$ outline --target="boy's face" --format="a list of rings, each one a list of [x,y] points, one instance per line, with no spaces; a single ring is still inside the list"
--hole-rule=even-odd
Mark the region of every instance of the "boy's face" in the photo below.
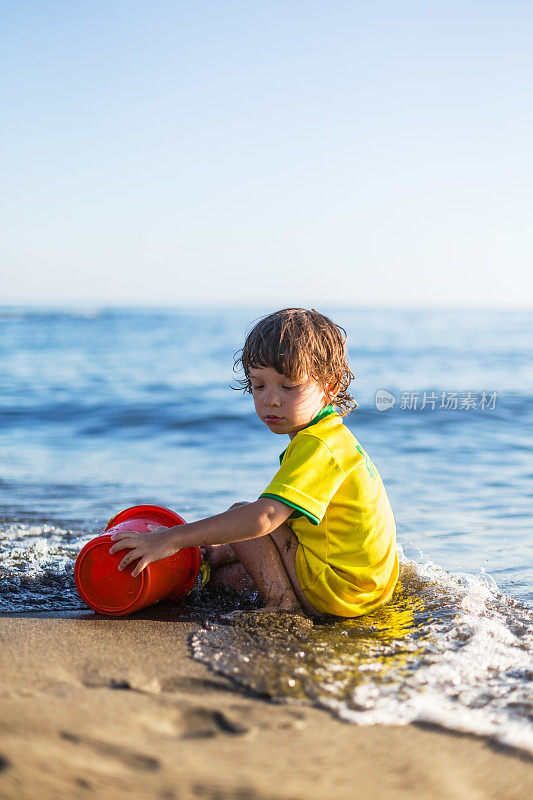
[[[307,377],[296,383],[272,367],[257,367],[249,370],[249,374],[256,413],[263,422],[274,432],[278,434],[288,434],[291,439],[303,428],[321,411],[328,401],[323,387],[313,379]]]

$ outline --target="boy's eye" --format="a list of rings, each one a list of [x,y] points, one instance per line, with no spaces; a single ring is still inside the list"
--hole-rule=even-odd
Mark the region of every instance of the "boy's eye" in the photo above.
[[[252,390],[262,389],[263,387],[262,385],[254,384],[252,384]]]

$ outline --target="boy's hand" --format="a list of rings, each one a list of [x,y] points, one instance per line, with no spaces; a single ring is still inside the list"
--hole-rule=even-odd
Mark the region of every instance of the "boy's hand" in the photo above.
[[[122,560],[118,566],[119,571],[124,570],[131,562],[140,559],[131,574],[134,578],[150,563],[166,558],[178,552],[179,548],[172,546],[168,528],[153,526],[149,533],[143,533],[125,530],[112,534],[111,538],[114,543],[108,552],[111,554],[126,549],[131,550]]]

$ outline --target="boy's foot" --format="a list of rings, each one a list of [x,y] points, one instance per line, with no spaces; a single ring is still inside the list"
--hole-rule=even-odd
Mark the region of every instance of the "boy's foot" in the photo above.
[[[235,619],[242,616],[268,614],[268,613],[285,614],[290,614],[292,618],[294,616],[301,617],[309,621],[309,618],[301,608],[295,609],[285,609],[278,606],[264,606],[257,609],[237,609],[233,611],[225,613],[222,617],[222,619]]]
[[[274,594],[261,597],[266,604],[259,609],[260,612],[267,611],[281,611],[296,612],[302,610],[301,604],[296,597],[292,589],[290,589],[280,596],[277,594]]]
[[[299,605],[295,607],[288,608],[284,608],[279,606],[268,605],[262,607],[258,609],[250,609],[251,613],[255,613],[259,614],[264,613],[289,613],[298,615],[305,616],[305,615],[302,609]]]

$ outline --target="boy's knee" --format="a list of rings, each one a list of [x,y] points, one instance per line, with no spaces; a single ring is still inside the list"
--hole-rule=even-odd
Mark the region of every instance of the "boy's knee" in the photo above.
[[[272,531],[270,535],[279,551],[289,552],[291,550],[296,550],[299,543],[296,536],[289,526],[284,523],[276,529]]]
[[[238,507],[248,504],[248,501],[239,501],[241,502],[237,502],[231,505],[228,510],[231,510]]]

